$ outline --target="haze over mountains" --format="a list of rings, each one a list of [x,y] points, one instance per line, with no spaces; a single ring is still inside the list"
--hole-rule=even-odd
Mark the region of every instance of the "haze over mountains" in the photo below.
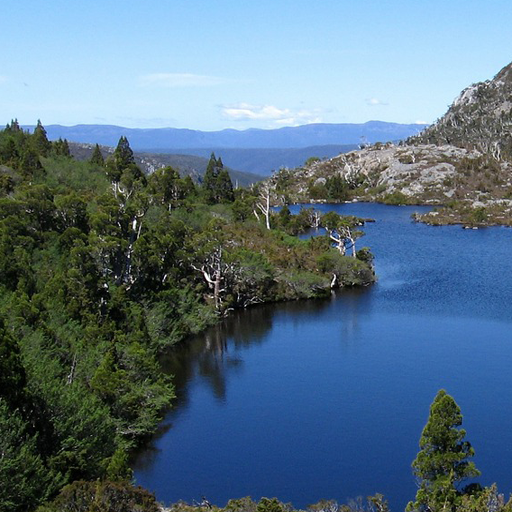
[[[372,121],[362,124],[313,124],[269,130],[251,129],[242,131],[231,129],[212,132],[175,128],[137,129],[108,125],[78,125],[70,127],[58,125],[45,125],[49,139],[53,140],[64,138],[71,142],[96,143],[107,146],[116,146],[120,136],[126,136],[134,150],[154,153],[179,154],[187,154],[205,157],[210,155],[212,151],[221,156],[225,165],[233,169],[264,175],[269,175],[271,171],[284,167],[296,167],[312,156],[328,158],[353,149],[363,141],[371,143],[401,140],[420,132],[426,126],[417,124],[403,124]]]
[[[403,139],[421,131],[425,125],[388,123],[377,121],[370,121],[363,124],[312,124],[268,130],[259,129],[237,130],[231,129],[209,132],[195,130],[171,128],[145,129],[137,129],[108,125],[80,125],[69,127],[54,125],[45,126],[50,139],[66,138],[70,141],[96,143],[104,145],[115,146],[122,135],[127,137],[133,149],[140,150],[202,148],[302,148],[310,146],[358,144],[363,136],[370,143]]]

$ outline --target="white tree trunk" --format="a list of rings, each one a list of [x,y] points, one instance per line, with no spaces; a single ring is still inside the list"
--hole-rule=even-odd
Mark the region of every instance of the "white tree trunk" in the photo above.
[[[267,182],[263,186],[259,195],[259,201],[256,205],[260,210],[263,214],[265,218],[266,227],[269,231],[270,229],[270,187]]]

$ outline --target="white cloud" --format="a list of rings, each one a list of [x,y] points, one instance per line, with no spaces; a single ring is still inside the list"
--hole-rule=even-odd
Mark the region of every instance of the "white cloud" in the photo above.
[[[369,106],[387,106],[390,104],[377,98],[368,98],[370,99],[366,99],[366,104]]]
[[[224,117],[237,121],[251,120],[268,121],[276,125],[289,126],[304,124],[317,123],[322,121],[317,112],[303,110],[296,110],[285,108],[281,108],[270,105],[253,105],[246,103],[240,103],[235,105],[221,106]]]
[[[167,88],[186,87],[207,87],[219,85],[227,82],[227,80],[221,77],[183,73],[156,73],[145,75],[139,77],[139,85],[146,87],[163,87]]]
[[[7,81],[7,77],[5,76],[0,75],[0,84],[6,83]]]

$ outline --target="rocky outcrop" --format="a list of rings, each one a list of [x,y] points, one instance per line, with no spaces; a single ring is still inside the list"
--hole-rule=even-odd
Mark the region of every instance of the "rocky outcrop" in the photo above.
[[[410,144],[429,143],[438,145],[449,144],[470,149],[477,149],[484,153],[492,154],[495,159],[512,159],[512,64],[508,64],[493,79],[471,85],[462,91],[442,118],[418,135],[407,139]]]

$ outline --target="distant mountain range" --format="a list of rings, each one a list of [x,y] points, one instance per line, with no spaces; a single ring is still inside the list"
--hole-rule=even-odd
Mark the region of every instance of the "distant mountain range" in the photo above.
[[[336,145],[310,146],[303,148],[220,148],[200,148],[160,149],[146,150],[153,153],[172,153],[193,155],[209,159],[212,151],[221,158],[228,167],[249,173],[267,176],[281,168],[293,168],[301,166],[311,157],[326,159],[358,148],[358,144],[349,144],[347,145]]]
[[[311,124],[295,127],[285,127],[271,130],[251,129],[241,131],[232,129],[208,132],[195,130],[171,128],[145,129],[136,129],[107,125],[79,125],[68,127],[57,125],[45,126],[49,139],[65,138],[69,141],[77,142],[96,143],[109,146],[115,146],[122,135],[126,136],[132,148],[138,150],[167,150],[197,148],[209,149],[216,148],[303,148],[311,146],[358,144],[364,139],[371,143],[401,140],[421,131],[426,126],[415,124],[402,124],[371,121],[363,124]]]
[[[328,158],[353,149],[362,142],[371,143],[402,140],[421,131],[426,125],[389,123],[377,121],[372,121],[362,124],[312,124],[295,127],[285,127],[271,130],[251,129],[242,131],[231,129],[210,132],[194,130],[170,128],[148,129],[135,129],[109,125],[78,125],[70,127],[55,125],[45,126],[48,136],[52,140],[64,138],[71,142],[98,144],[108,146],[116,146],[120,136],[126,136],[134,150],[154,153],[187,154],[205,157],[213,152],[222,157],[224,163],[231,168],[262,175],[269,175],[271,171],[284,167],[296,167],[312,156]],[[32,125],[23,128],[33,129]]]

